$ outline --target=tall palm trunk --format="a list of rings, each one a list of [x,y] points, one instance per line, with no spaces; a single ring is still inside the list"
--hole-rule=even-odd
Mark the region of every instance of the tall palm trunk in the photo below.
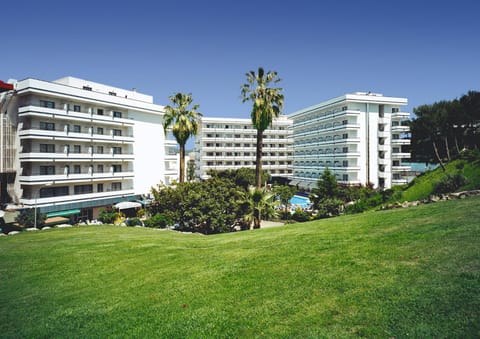
[[[256,180],[256,187],[261,190],[262,184],[262,161],[263,139],[263,133],[264,131],[260,129],[257,129],[257,135],[256,156],[256,168],[255,172]]]
[[[184,183],[185,179],[185,144],[181,144],[180,147],[180,167],[179,172],[180,170],[179,177],[179,181],[180,183]]]
[[[437,160],[439,163],[443,171],[445,171],[446,170],[444,165],[439,155],[437,146],[435,141],[432,141],[434,150]]]

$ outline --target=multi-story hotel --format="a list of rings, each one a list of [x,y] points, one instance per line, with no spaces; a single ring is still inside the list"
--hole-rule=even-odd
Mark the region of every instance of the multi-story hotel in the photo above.
[[[256,154],[256,137],[257,131],[253,126],[250,119],[212,118],[202,117],[200,128],[196,137],[195,146],[196,178],[206,178],[208,170],[218,170],[237,169],[242,167],[255,168]],[[266,170],[273,177],[282,177],[289,178],[292,174],[293,139],[291,127],[293,122],[285,116],[273,120],[271,127],[264,132],[262,156],[262,169]]]
[[[149,193],[151,187],[161,182],[167,184],[178,177],[178,155],[176,151],[177,143],[166,139],[162,128],[163,107],[153,103],[152,96],[139,93],[135,90],[125,90],[71,77],[67,77],[51,82],[29,78],[3,86],[4,92],[0,94],[1,138],[0,170],[1,174],[1,201],[14,203],[28,207],[38,206],[47,216],[76,214],[89,219],[96,218],[100,207],[107,206],[123,201],[141,200],[142,196]]]
[[[388,188],[393,185],[406,183],[406,173],[410,168],[402,163],[403,159],[409,159],[411,155],[403,150],[401,146],[410,144],[409,133],[409,127],[401,122],[409,118],[410,114],[402,111],[402,107],[407,105],[407,99],[403,98],[386,97],[380,94],[359,92],[352,94],[347,94],[298,111],[288,115],[293,121],[294,152],[293,159],[293,175],[291,184],[308,189],[314,187],[320,175],[327,167],[334,172],[339,182],[349,184],[364,184],[372,183],[375,187]]]

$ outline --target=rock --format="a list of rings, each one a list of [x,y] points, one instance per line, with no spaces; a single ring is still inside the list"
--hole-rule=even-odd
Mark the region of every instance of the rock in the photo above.
[[[438,202],[440,199],[441,198],[435,195],[433,195],[429,197],[429,200],[432,202]]]
[[[7,234],[10,235],[8,236],[18,234],[21,232],[17,231],[11,231]]]
[[[45,227],[43,227],[42,230],[47,230],[52,228],[48,226],[47,226]]]
[[[26,231],[37,231],[40,229],[36,228],[32,227],[33,228],[27,228]]]
[[[4,237],[8,235],[7,234],[1,233],[0,232],[0,237]]]
[[[61,224],[59,225],[55,226],[58,228],[68,228],[73,226],[69,224]]]

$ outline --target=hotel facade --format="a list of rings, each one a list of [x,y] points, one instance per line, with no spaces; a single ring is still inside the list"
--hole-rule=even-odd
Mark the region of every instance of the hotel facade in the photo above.
[[[405,120],[409,119],[410,114],[401,110],[409,102],[404,98],[387,97],[380,94],[358,92],[353,94],[347,94],[295,112],[288,116],[292,121],[294,144],[292,184],[304,189],[314,188],[319,177],[327,167],[334,173],[340,183],[365,185],[370,183],[379,188],[389,188],[394,185],[407,183],[406,175],[410,168],[403,163],[411,155],[402,148],[410,143],[409,127],[404,124]]]
[[[242,167],[255,168],[256,156],[256,138],[257,132],[250,119],[212,118],[202,117],[200,127],[195,140],[195,159],[196,169],[195,174],[196,178],[203,179],[207,178],[209,170],[220,170],[237,169]],[[292,165],[293,149],[292,128],[292,121],[285,116],[279,116],[264,133],[262,156],[262,169],[266,170],[272,177],[279,177],[290,178],[293,172]]]
[[[150,192],[151,187],[161,182],[167,184],[178,179],[178,160],[177,143],[165,137],[162,125],[163,107],[154,103],[151,96],[139,93],[135,90],[126,90],[71,77],[67,77],[50,82],[30,78],[14,82],[0,94],[1,136],[0,172],[1,176],[1,203],[9,202],[27,207],[37,207],[48,216],[76,214],[80,217],[93,219],[98,216],[100,208],[124,201],[139,201]]]

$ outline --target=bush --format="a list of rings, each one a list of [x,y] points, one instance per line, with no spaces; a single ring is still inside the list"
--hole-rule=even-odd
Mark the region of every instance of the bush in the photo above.
[[[454,192],[456,190],[460,187],[466,184],[466,178],[462,175],[460,173],[456,173],[452,175],[448,174],[444,177],[438,182],[435,185],[433,193],[437,194]]]
[[[173,221],[168,217],[164,214],[160,213],[156,213],[153,217],[146,219],[144,222],[145,227],[156,228],[164,228],[168,225],[173,223]]]
[[[139,209],[137,212],[137,217],[140,218],[144,217],[146,212],[145,211],[144,209]]]
[[[25,227],[34,227],[35,223],[35,211],[36,209],[36,226],[37,228],[41,228],[45,225],[46,215],[42,213],[40,213],[40,208],[34,209],[35,208],[29,208],[31,209],[26,209],[22,210],[16,218],[16,221],[20,226]]]
[[[130,218],[132,219],[127,219],[125,223],[126,223],[127,226],[143,226],[141,220],[138,218]]]
[[[310,218],[309,214],[303,211],[302,209],[298,208],[294,213],[292,216],[292,219],[298,222],[304,222],[309,220]]]
[[[342,200],[334,198],[327,198],[329,199],[324,199],[319,202],[318,205],[318,211],[317,218],[325,218],[339,215],[343,207],[344,202]]]
[[[115,220],[117,217],[117,212],[110,210],[101,209],[98,219],[99,220],[103,223],[106,224],[113,224]]]

